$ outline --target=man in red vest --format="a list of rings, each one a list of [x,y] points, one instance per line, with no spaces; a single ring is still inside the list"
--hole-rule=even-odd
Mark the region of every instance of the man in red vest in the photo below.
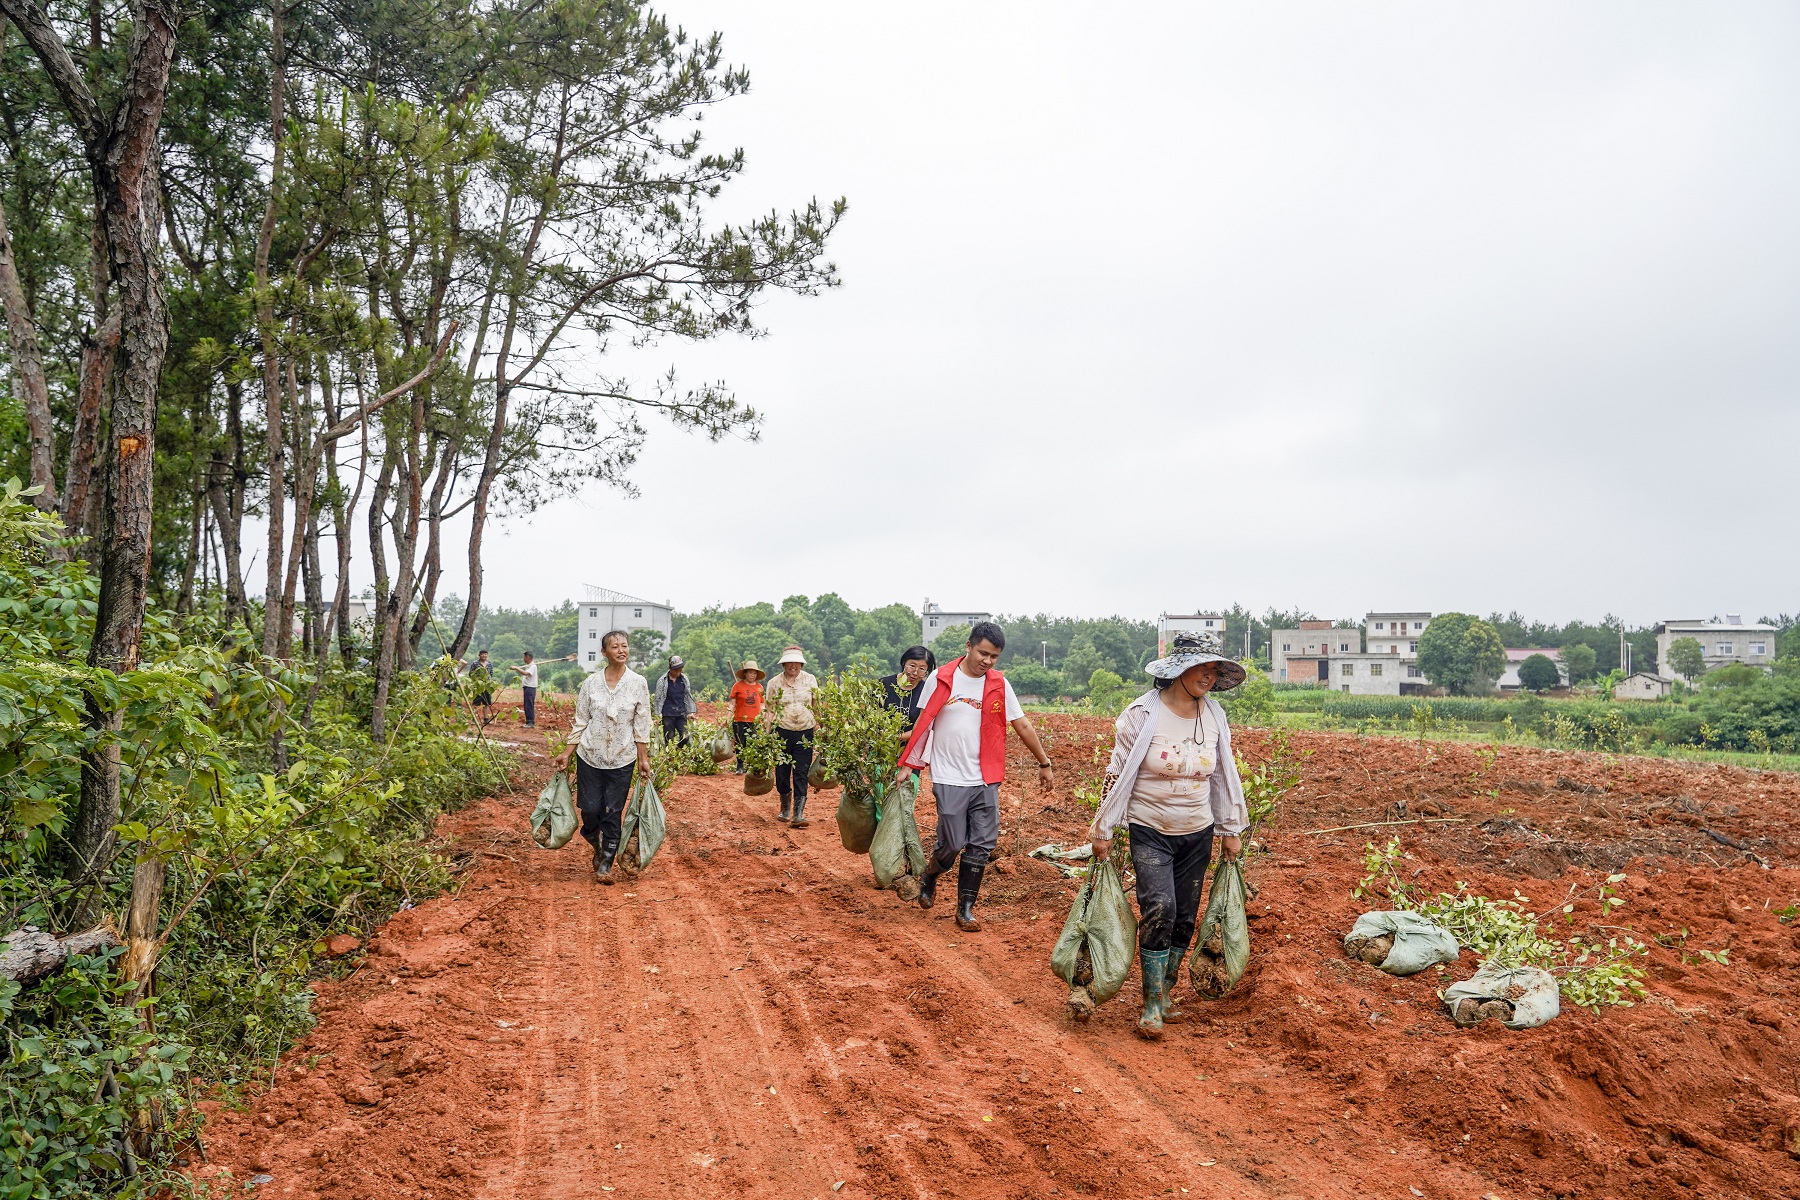
[[[1047,794],[1055,783],[1050,759],[1009,684],[994,666],[1006,643],[1002,629],[990,621],[972,626],[964,655],[927,677],[921,687],[919,717],[899,763],[899,779],[903,784],[913,771],[929,766],[938,815],[935,845],[928,860],[918,900],[922,909],[933,907],[937,879],[960,856],[956,925],[967,932],[981,930],[972,910],[988,860],[996,845],[999,829],[998,789],[1005,772],[1005,730],[1010,724],[1039,765],[1039,788]]]

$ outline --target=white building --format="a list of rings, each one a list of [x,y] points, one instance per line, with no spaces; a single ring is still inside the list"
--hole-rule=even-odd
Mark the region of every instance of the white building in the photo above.
[[[589,584],[585,586],[586,598],[578,602],[578,637],[577,662],[590,673],[603,665],[600,643],[606,632],[622,629],[628,633],[641,629],[654,630],[662,634],[665,649],[672,638],[672,606],[627,595]]]
[[[1274,680],[1327,685],[1331,683],[1329,660],[1333,655],[1362,653],[1362,632],[1356,628],[1337,628],[1332,620],[1301,621],[1298,628],[1272,630],[1270,637],[1271,676]]]
[[[1371,612],[1366,615],[1364,630],[1367,653],[1386,653],[1417,656],[1418,639],[1431,620],[1431,614],[1427,612]]]
[[[1658,700],[1668,696],[1672,688],[1672,682],[1649,672],[1636,672],[1615,684],[1612,693],[1615,699],[1626,700]]]
[[[1185,615],[1162,613],[1158,619],[1158,658],[1166,656],[1174,637],[1181,633],[1192,633],[1211,636],[1217,639],[1224,654],[1234,657],[1234,648],[1224,645],[1226,618],[1220,613],[1200,613]]]
[[[1561,650],[1556,648],[1506,648],[1506,664],[1502,674],[1496,685],[1501,691],[1515,691],[1523,688],[1518,671],[1522,663],[1533,655],[1541,654],[1550,659],[1557,668],[1559,687],[1567,687],[1570,682],[1567,668],[1562,657]]]
[[[1740,614],[1728,613],[1725,620],[1667,620],[1655,626],[1658,675],[1667,680],[1677,679],[1678,674],[1668,663],[1669,645],[1680,638],[1691,637],[1700,643],[1707,671],[1737,662],[1766,668],[1774,663],[1778,631],[1773,626],[1757,623],[1745,624]]]
[[[1387,695],[1420,694],[1426,689],[1427,683],[1413,658],[1401,657],[1393,652],[1334,654],[1329,660],[1330,681],[1333,688],[1344,693],[1360,695]]]
[[[992,620],[992,614],[987,612],[945,610],[927,597],[924,601],[921,614],[921,643],[929,648],[941,634],[950,629],[960,626],[971,626],[977,622]]]

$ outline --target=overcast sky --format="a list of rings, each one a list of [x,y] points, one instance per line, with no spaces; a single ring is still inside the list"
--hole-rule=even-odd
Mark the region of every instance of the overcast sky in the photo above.
[[[487,544],[489,603],[552,606],[592,582],[682,608],[836,591],[858,607],[931,597],[952,608],[1144,617],[1239,601],[1348,617],[1376,607],[1626,619],[1800,610],[1793,467],[1800,404],[1800,6],[1783,3],[1283,3],[867,5],[678,0],[664,10],[692,31],[722,31],[729,59],[749,66],[753,92],[707,118],[714,145],[745,147],[751,165],[722,210],[735,216],[844,194],[852,206],[832,249],[845,286],[819,299],[769,302],[765,340],[662,345],[641,360],[646,374],[673,365],[689,382],[722,377],[766,416],[761,441],[712,444],[658,424],[634,475],[639,498],[597,488],[505,526]]]

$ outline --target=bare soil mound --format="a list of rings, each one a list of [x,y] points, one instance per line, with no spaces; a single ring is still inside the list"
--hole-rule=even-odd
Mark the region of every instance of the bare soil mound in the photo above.
[[[270,1175],[260,1193],[288,1197],[999,1197],[1176,1195],[1302,1197],[1792,1197],[1800,1194],[1800,939],[1781,919],[1800,898],[1800,777],[1503,747],[1488,765],[1470,747],[1326,734],[1295,736],[1306,774],[1255,862],[1251,970],[1231,996],[1211,1004],[1183,996],[1198,1019],[1153,1045],[1133,1037],[1135,980],[1087,1024],[1073,1024],[1047,960],[1076,885],[1022,852],[1046,841],[1078,842],[1088,817],[1070,791],[1108,722],[1051,716],[1061,780],[1055,797],[1039,797],[1021,760],[1004,790],[1003,852],[983,894],[984,933],[959,933],[946,903],[929,913],[873,888],[867,860],[843,852],[828,816],[799,832],[776,823],[774,796],[746,798],[736,776],[682,779],[668,800],[671,839],[646,873],[609,888],[592,882],[584,842],[550,853],[533,846],[524,824],[547,767],[534,734],[508,734],[537,752],[517,788],[446,819],[442,831],[470,862],[459,891],[395,916],[347,979],[320,984],[318,1027],[244,1111],[218,1108],[206,1128],[207,1174]],[[1418,884],[1450,891],[1458,879],[1497,898],[1520,891],[1541,908],[1612,871],[1626,871],[1626,905],[1608,920],[1654,938],[1648,1002],[1596,1015],[1573,1009],[1540,1030],[1457,1029],[1437,1003],[1438,973],[1397,980],[1343,954],[1365,842],[1401,835]],[[1427,813],[1434,823],[1310,833]],[[1603,920],[1589,903],[1576,911],[1577,931]],[[1239,745],[1253,759],[1267,743],[1248,730]],[[1467,952],[1450,977],[1473,973]]]

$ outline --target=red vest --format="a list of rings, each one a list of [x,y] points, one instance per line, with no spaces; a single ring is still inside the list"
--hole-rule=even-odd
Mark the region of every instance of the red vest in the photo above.
[[[1002,782],[1005,774],[1005,735],[1007,726],[1004,677],[998,669],[991,669],[985,674],[981,707],[979,761],[984,783],[995,784]],[[936,687],[921,713],[901,758],[902,763],[915,769],[922,769],[926,764],[916,761],[914,756],[922,747],[936,717],[951,696],[955,671],[959,670],[963,659],[959,657],[938,671]]]

